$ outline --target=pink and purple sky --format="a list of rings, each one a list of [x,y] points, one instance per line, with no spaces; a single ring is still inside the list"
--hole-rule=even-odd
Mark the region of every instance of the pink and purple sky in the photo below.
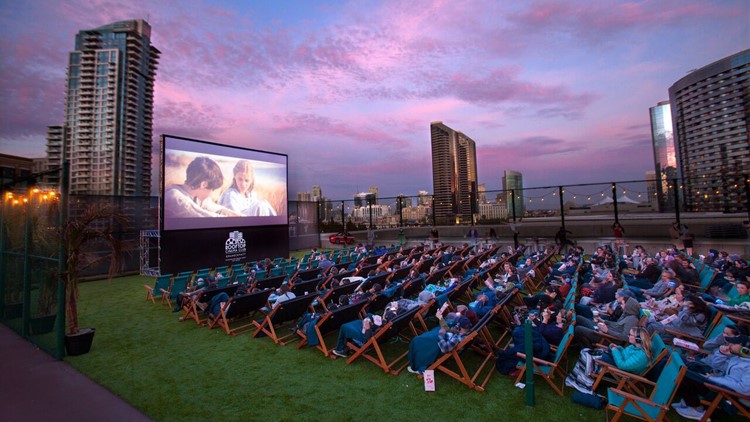
[[[592,182],[641,179],[653,167],[648,108],[668,98],[668,88],[689,71],[750,47],[750,4],[747,0],[541,1],[516,2],[482,1],[353,1],[65,0],[3,1],[0,6],[0,152],[29,157],[45,156],[45,127],[63,122],[66,66],[76,32],[121,20],[144,18],[153,26],[152,43],[162,52],[155,89],[155,141],[163,133],[289,154],[289,198],[319,183],[326,198],[346,199],[370,186],[380,187],[380,196],[415,195],[418,190],[433,191],[429,123],[438,120],[476,140],[479,180],[490,190],[500,189],[503,169],[522,171],[526,187]]]

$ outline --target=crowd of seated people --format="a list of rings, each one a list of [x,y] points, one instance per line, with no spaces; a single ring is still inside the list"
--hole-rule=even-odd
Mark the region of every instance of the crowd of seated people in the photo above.
[[[524,254],[524,248],[503,250],[491,242],[469,246],[423,245],[409,248],[402,246],[378,252],[350,250],[347,256],[355,256],[350,265],[341,265],[343,253],[336,257],[330,252],[310,254],[323,279],[317,293],[321,295],[346,283],[355,275],[361,288],[328,304],[328,308],[374,299],[385,294],[401,311],[436,303],[450,307],[450,312],[443,307],[431,314],[433,327],[411,338],[408,350],[409,372],[420,373],[463,340],[482,316],[492,312],[507,294],[523,291],[513,306],[525,307],[533,328],[531,340],[535,358],[552,359],[551,347],[559,343],[567,326],[574,323],[574,351],[603,349],[580,359],[584,364],[599,360],[628,372],[640,373],[653,356],[649,348],[651,336],[658,336],[671,348],[675,339],[693,339],[699,347],[684,356],[712,368],[711,373],[722,374],[708,376],[697,363],[685,383],[715,382],[746,395],[744,374],[736,370],[750,359],[737,344],[748,346],[748,323],[750,319],[750,273],[746,259],[720,251],[709,251],[705,256],[691,257],[673,247],[650,252],[637,244],[627,256],[617,255],[609,245],[598,247],[589,257],[580,246],[569,248],[554,265],[537,266],[546,254]],[[397,314],[380,310],[341,325],[334,355],[348,357],[347,342],[361,345]],[[497,372],[515,375],[518,362],[516,352],[521,352],[526,339],[522,326],[504,327],[510,333],[508,342],[495,351]],[[681,387],[675,409],[682,414],[698,415],[702,408],[695,396],[709,394],[702,389]],[[567,384],[587,392],[597,365],[587,365],[584,373],[589,379],[573,376]],[[249,283],[253,281],[252,271],[271,271],[277,264],[267,258],[246,269]],[[734,322],[708,338],[718,313],[735,317]],[[273,296],[277,305],[287,299],[295,278],[291,275]],[[460,302],[447,299],[453,290],[471,280],[469,294]],[[716,272],[709,286],[701,285],[706,270]],[[525,280],[538,278],[542,288],[531,291]],[[409,297],[402,296],[404,286],[420,285]],[[205,279],[207,289],[215,285],[216,275]]]

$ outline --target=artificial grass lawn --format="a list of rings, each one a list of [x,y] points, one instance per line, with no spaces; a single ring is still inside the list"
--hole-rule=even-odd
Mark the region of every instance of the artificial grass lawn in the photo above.
[[[347,366],[343,359],[330,359],[314,348],[295,349],[295,343],[280,347],[268,338],[252,338],[247,332],[236,337],[226,335],[220,328],[199,327],[192,321],[178,322],[179,313],[173,313],[165,306],[146,302],[144,284],[152,284],[153,277],[133,276],[81,284],[80,292],[80,325],[94,327],[97,331],[91,352],[85,355],[65,358],[68,363],[126,400],[156,421],[187,420],[326,420],[330,421],[367,420],[475,420],[550,421],[603,420],[605,413],[574,404],[570,400],[571,390],[566,388],[566,397],[559,397],[540,379],[536,378],[536,407],[525,406],[525,391],[515,388],[512,378],[494,373],[484,392],[473,391],[444,374],[436,373],[436,392],[424,392],[423,382],[405,370],[397,377],[386,374],[370,362],[360,359]],[[392,346],[406,350],[406,344]],[[329,343],[335,342],[335,333]]]

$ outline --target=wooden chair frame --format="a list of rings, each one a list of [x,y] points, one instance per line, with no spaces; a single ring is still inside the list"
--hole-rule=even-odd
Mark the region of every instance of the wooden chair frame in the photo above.
[[[534,375],[539,375],[549,384],[558,395],[563,396],[565,378],[566,374],[561,364],[562,359],[565,355],[568,347],[572,341],[573,337],[573,326],[571,325],[565,335],[558,347],[556,354],[556,359],[553,363],[533,356],[532,361]],[[522,363],[515,382],[517,383],[521,381],[527,369],[525,363]],[[561,386],[557,386],[554,379],[556,375],[559,375]],[[520,352],[516,355],[525,361],[526,355]],[[545,372],[544,368],[550,368]]]
[[[643,420],[650,422],[656,422],[664,420],[669,421],[667,414],[670,404],[674,398],[679,385],[687,372],[687,368],[677,354],[673,352],[665,368],[674,365],[678,365],[678,373],[674,378],[669,375],[661,375],[658,380],[654,382],[639,376],[630,374],[630,377],[643,384],[648,385],[653,387],[649,398],[628,392],[621,389],[625,382],[624,378],[618,386],[619,387],[609,389],[609,395],[615,394],[621,396],[623,400],[618,407],[610,402],[605,409],[607,421],[609,422],[609,414],[610,410],[615,411],[612,422],[618,421],[630,406],[640,414],[636,415],[631,412],[627,413],[628,416]],[[660,385],[667,385],[661,388],[671,388],[671,392],[668,399],[663,403],[657,403],[652,400]],[[655,418],[649,415],[644,405],[659,409],[659,411]]]
[[[383,352],[382,345],[387,341],[394,339],[401,339],[407,341],[418,334],[413,323],[415,317],[420,310],[420,307],[415,307],[391,320],[382,327],[364,344],[360,346],[347,341],[347,347],[355,352],[346,360],[346,364],[350,364],[360,357],[362,357],[373,363],[385,372],[396,376],[405,367],[403,366],[399,369],[393,368],[408,355],[408,350],[388,362]],[[404,335],[403,331],[409,328],[411,336]]]
[[[317,292],[303,296],[299,296],[283,302],[274,308],[261,319],[251,323],[257,328],[252,337],[256,338],[262,334],[268,335],[276,344],[283,345],[288,343],[287,339],[297,335],[295,331],[283,336],[277,335],[277,329],[296,321],[303,316],[306,311],[314,311],[312,304],[318,297]]]
[[[315,331],[319,342],[316,348],[322,352],[326,356],[334,357],[330,349],[325,342],[325,336],[339,329],[343,324],[357,319],[364,308],[367,304],[367,301],[357,303],[343,306],[327,312],[321,316],[319,320],[315,323]],[[298,349],[308,344],[308,339],[305,333],[297,328],[296,333],[301,339],[297,346]]]
[[[224,329],[227,335],[231,335],[236,336],[241,332],[254,325],[255,321],[251,321],[250,323],[236,327],[230,327],[231,324],[243,319],[252,317],[265,306],[268,306],[268,298],[274,290],[267,290],[240,296],[231,297],[221,308],[219,314],[209,319],[208,328],[211,329],[217,325]]]

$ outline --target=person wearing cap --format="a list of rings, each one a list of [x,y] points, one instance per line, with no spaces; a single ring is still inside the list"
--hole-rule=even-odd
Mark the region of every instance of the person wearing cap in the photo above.
[[[745,396],[750,395],[750,350],[746,344],[735,343],[737,336],[728,344],[721,346],[709,356],[701,361],[699,365],[690,365],[688,370],[679,387],[677,394],[683,398],[672,405],[676,412],[687,419],[700,420],[705,416],[705,409],[701,406],[700,398],[711,393],[704,383],[711,383],[731,390]]]
[[[420,374],[425,370],[440,357],[441,353],[446,353],[450,351],[465,338],[471,329],[472,325],[468,317],[449,314],[445,319],[443,316],[444,306],[437,311],[436,316],[440,324],[439,326],[410,340],[408,355],[409,364],[407,370],[411,373]]]
[[[623,312],[619,319],[615,321],[605,321],[598,317],[591,319],[579,316],[574,331],[574,338],[582,348],[590,348],[601,339],[600,332],[605,333],[618,339],[624,342],[628,340],[628,334],[632,328],[638,325],[640,313],[640,308],[639,304],[628,290],[621,290],[617,292],[617,300],[621,305]]]

